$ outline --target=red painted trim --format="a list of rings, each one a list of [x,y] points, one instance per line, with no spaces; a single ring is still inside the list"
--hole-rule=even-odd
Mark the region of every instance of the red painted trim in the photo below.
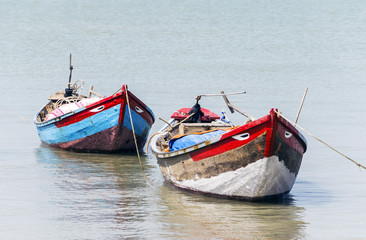
[[[280,116],[277,115],[274,111],[274,109],[271,109],[270,113],[271,123],[271,127],[270,125],[271,130],[267,136],[265,153],[264,155],[265,157],[269,157],[273,155],[274,153],[274,147],[276,136],[277,135],[287,144],[291,147],[293,148],[301,154],[305,153],[304,152],[305,147],[300,143],[299,136],[299,131],[291,124],[286,120]],[[285,132],[286,130],[292,134],[293,134],[293,137],[289,139],[284,138]]]
[[[121,104],[119,120],[120,125],[123,121],[126,108],[126,96],[125,91],[128,91],[130,103],[131,108],[135,108],[137,106],[141,108],[144,112],[140,115],[149,123],[150,127],[154,122],[154,118],[147,109],[146,105],[133,94],[127,90],[127,85],[123,85],[121,91],[113,95],[86,107],[85,110],[79,112],[69,116],[59,121],[55,122],[55,126],[58,128],[70,125],[83,120],[96,114],[101,112],[90,112],[90,110],[98,107],[104,105],[104,111],[117,105]]]
[[[275,115],[273,109],[271,109],[270,114],[270,127],[269,125],[270,130],[267,135],[266,144],[264,153],[264,157],[268,157],[272,156],[273,153],[274,143],[275,138],[274,137],[277,130],[277,120]]]
[[[266,132],[266,140],[264,152],[264,157],[269,157],[273,155],[276,136],[276,134],[283,135],[283,137],[279,136],[290,146],[300,152],[298,153],[304,152],[304,147],[303,143],[299,140],[299,132],[287,121],[281,117],[276,114],[272,108],[270,114],[249,123],[245,124],[230,131],[222,135],[219,141],[208,146],[195,150],[189,154],[191,158],[195,161],[199,161],[203,159],[221,154],[225,152],[242,146],[249,143],[262,134]],[[244,134],[249,132],[250,136],[247,140],[237,140],[231,137],[237,135]],[[286,129],[293,134],[294,138],[290,139],[284,139],[284,131],[283,129]]]
[[[153,124],[155,119],[154,118],[151,114],[150,111],[147,110],[147,106],[139,99],[132,93],[129,90],[128,93],[130,104],[131,109],[134,109],[137,113],[136,108],[137,107],[144,111],[143,112],[138,114],[141,116],[147,121],[150,126]]]
[[[90,110],[104,105],[104,109],[101,111],[104,111],[113,107],[121,103],[118,92],[116,95],[103,99],[102,100],[88,106],[82,111],[79,112],[65,118],[59,121],[55,122],[55,126],[58,128],[70,125],[83,120],[96,114],[101,113],[99,112],[91,112]]]
[[[138,106],[139,104],[141,108],[142,107],[147,113],[148,111],[146,109],[147,107],[140,99],[135,96],[132,92],[128,91],[128,94],[130,98],[137,102]]]
[[[123,121],[126,108],[126,96],[125,92],[127,88],[127,85],[123,85],[122,87],[121,94],[121,103],[123,104],[121,104],[119,120],[119,124],[122,124]]]
[[[295,135],[299,135],[299,131],[291,124],[286,120],[280,116],[278,119],[278,121],[288,128],[291,132],[297,134]]]
[[[296,128],[290,123],[285,119],[280,116],[278,119],[278,122],[286,127],[289,131],[295,135],[296,135],[296,137],[301,144],[302,146],[304,154],[305,153],[307,146],[306,140]]]
[[[147,109],[147,106],[139,99],[132,93],[129,91],[127,85],[123,85],[122,88],[121,103],[122,101],[121,108],[119,122],[119,123],[123,123],[125,113],[127,110],[127,108],[126,91],[128,91],[128,95],[130,107],[132,110],[133,108],[136,113],[136,107],[139,107],[144,112],[138,114],[145,119],[147,123],[148,123],[151,127],[154,122],[154,118]]]
[[[300,142],[297,137],[297,133],[292,131],[292,129],[291,129],[282,122],[279,122],[278,125],[278,130],[277,132],[282,141],[288,145],[292,148],[296,150],[299,154],[303,155],[304,151],[304,147],[303,146]],[[292,136],[288,138],[285,137],[285,131],[286,131],[292,134]]]
[[[266,122],[258,121],[261,123],[248,128],[248,127],[243,128],[245,125],[241,127],[233,130],[223,135],[220,141],[214,144],[191,153],[190,156],[194,161],[198,161],[203,159],[221,154],[225,152],[242,146],[247,144],[252,141],[260,135],[264,133],[269,131]],[[251,136],[245,140],[237,140],[231,137],[238,135],[243,134],[248,132]],[[242,130],[238,131],[239,128],[242,128]]]
[[[270,117],[269,115],[266,116],[251,122],[243,125],[228,132],[224,134],[223,135],[221,139],[222,140],[229,137],[239,134],[242,132],[247,130],[248,129],[249,129],[257,127],[261,125],[266,125],[266,127],[269,123]]]

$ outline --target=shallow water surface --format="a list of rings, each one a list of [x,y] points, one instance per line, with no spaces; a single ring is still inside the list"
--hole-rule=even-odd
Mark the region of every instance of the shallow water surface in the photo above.
[[[325,239],[366,239],[365,171],[305,133],[308,145],[296,183],[288,196],[280,201],[252,203],[211,198],[177,190],[164,182],[155,158],[150,152],[142,156],[143,168],[152,185],[143,177],[136,154],[90,154],[66,152],[41,145],[32,121],[33,116],[51,94],[66,87],[69,71],[69,53],[73,54],[73,80],[84,80],[98,92],[108,96],[124,84],[153,110],[157,119],[150,134],[155,133],[164,124],[158,117],[168,120],[172,112],[180,108],[193,106],[197,95],[210,93],[246,91],[245,95],[229,97],[232,104],[258,118],[277,108],[289,119],[294,120],[305,88],[310,88],[298,122],[301,126],[351,158],[365,165],[366,141],[365,135],[366,103],[366,55],[365,2],[360,0],[346,1],[225,1],[95,1],[80,0],[75,2],[34,0],[6,1],[0,2],[0,78],[2,99],[0,105],[0,239]],[[229,113],[222,98],[201,98],[200,105],[219,114],[222,109]],[[236,113],[228,116],[235,123],[240,124],[247,120]]]

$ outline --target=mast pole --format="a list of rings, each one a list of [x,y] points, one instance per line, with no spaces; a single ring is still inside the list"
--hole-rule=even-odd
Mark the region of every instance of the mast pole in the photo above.
[[[73,68],[72,63],[72,55],[70,52],[70,70],[69,79],[68,88],[70,89],[71,88],[71,84],[72,72]]]

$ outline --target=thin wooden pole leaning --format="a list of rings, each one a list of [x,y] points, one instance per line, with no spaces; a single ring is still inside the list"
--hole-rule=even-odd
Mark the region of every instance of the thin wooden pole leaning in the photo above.
[[[252,121],[256,120],[256,118],[247,113],[244,112],[239,109],[230,103],[227,97],[227,95],[228,95],[230,94],[225,94],[225,92],[223,91],[221,91],[221,95],[224,99],[224,100],[226,103],[228,107],[232,114],[233,112],[234,114],[234,110],[238,112],[246,117]]]
[[[303,104],[308,90],[308,87],[306,87],[302,100],[295,119],[295,123],[296,125],[298,120]]]
[[[225,93],[224,94],[222,90],[221,93],[222,94],[203,94],[196,96],[199,97],[203,96],[207,97],[216,96],[220,96],[235,95],[243,94],[247,93],[245,91],[243,92]]]

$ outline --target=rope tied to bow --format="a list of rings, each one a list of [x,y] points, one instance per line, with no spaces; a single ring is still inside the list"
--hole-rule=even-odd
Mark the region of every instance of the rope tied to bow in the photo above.
[[[126,94],[126,98],[129,114],[131,125],[132,130],[133,134],[134,140],[135,145],[138,158],[141,169],[142,172],[144,177],[150,185],[154,185],[152,183],[147,177],[144,171],[142,164],[138,146],[135,132],[132,118],[130,106],[128,95],[128,90],[127,87],[125,92]]]
[[[315,136],[308,131],[306,130],[302,127],[298,125],[298,124],[291,121],[282,115],[282,113],[276,110],[273,111],[277,114],[277,115],[282,117],[289,122],[294,125],[294,126],[299,128],[310,136],[312,137],[318,141],[325,145],[331,149],[344,157],[355,164],[359,167],[366,169],[366,167],[352,159],[339,151],[325,142],[319,138]]]

